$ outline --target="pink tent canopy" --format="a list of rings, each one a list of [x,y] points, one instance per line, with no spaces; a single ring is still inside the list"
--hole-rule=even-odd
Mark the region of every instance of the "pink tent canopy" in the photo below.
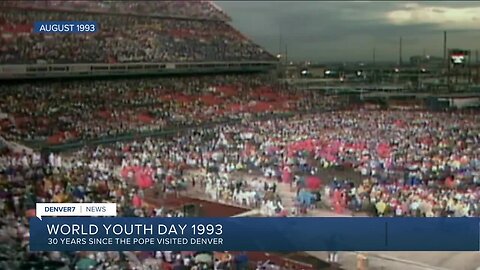
[[[144,189],[152,187],[154,183],[152,176],[152,170],[149,168],[143,168],[139,166],[129,166],[122,169],[121,174],[122,177],[126,178],[130,172],[134,173],[135,180],[138,187]]]
[[[152,177],[147,174],[145,169],[141,169],[136,172],[135,177],[136,183],[138,187],[144,189],[149,188],[153,186],[153,181]]]
[[[313,190],[318,189],[321,187],[322,182],[320,178],[315,176],[309,176],[306,180],[306,187]]]

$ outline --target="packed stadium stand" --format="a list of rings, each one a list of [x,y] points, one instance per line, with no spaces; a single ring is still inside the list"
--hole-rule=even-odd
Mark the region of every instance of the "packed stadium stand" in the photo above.
[[[195,2],[183,1],[164,2],[156,1],[141,1],[137,3],[117,1],[107,2],[83,1],[67,4],[63,1],[5,1],[1,4],[0,19],[1,40],[0,55],[0,63],[7,64],[46,63],[116,63],[149,62],[234,61],[255,60],[272,60],[273,56],[229,25],[222,12],[209,3],[202,1]],[[98,23],[99,31],[93,34],[77,34],[73,35],[55,34],[48,35],[31,33],[34,21],[94,21]]]
[[[51,145],[77,139],[90,139],[105,136],[119,135],[130,132],[144,132],[230,120],[248,116],[257,116],[292,112],[297,109],[306,110],[314,106],[313,101],[318,100],[314,95],[300,94],[280,88],[276,85],[271,85],[264,75],[214,75],[210,76],[191,76],[185,77],[118,80],[104,80],[56,82],[9,84],[0,87],[0,110],[4,115],[1,125],[4,138],[16,141],[48,141]],[[323,105],[327,106],[325,99]]]
[[[229,21],[230,17],[211,1],[61,1],[39,0],[23,1],[4,1],[0,6],[9,7],[14,7],[26,9],[51,10],[76,12],[80,11],[84,12],[99,13],[104,13],[147,16],[158,17],[171,17],[191,19],[218,20]]]

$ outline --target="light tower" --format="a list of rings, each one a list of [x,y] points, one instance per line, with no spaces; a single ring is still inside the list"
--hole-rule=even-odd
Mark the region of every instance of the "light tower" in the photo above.
[[[399,44],[399,66],[402,66],[403,64],[403,60],[402,55],[403,51],[401,50],[403,50],[402,45],[402,37],[400,37]]]

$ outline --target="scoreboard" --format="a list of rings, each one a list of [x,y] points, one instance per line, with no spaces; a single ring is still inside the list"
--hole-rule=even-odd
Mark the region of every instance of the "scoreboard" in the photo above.
[[[458,49],[451,49],[449,52],[449,56],[450,64],[454,67],[464,67],[468,62],[470,55],[470,51],[466,50]]]

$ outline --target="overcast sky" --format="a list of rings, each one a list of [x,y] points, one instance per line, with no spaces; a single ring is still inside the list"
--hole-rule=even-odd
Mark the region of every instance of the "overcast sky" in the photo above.
[[[480,2],[434,2],[430,1],[418,2],[392,2],[361,1],[354,2],[294,1],[214,1],[233,18],[232,24],[250,38],[274,54],[279,52],[280,35],[282,37],[283,47],[287,44],[289,58],[296,60],[327,61],[364,61],[372,59],[373,48],[376,47],[376,59],[380,61],[398,60],[399,37],[403,37],[403,54],[404,62],[411,55],[419,55],[425,52],[430,55],[443,56],[443,30],[448,30],[448,48],[480,49]]]

